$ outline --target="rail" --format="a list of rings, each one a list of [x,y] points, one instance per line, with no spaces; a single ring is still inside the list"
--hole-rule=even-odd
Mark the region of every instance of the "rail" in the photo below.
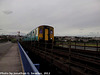
[[[36,75],[40,75],[39,71],[37,69],[34,64],[33,64],[31,60],[26,53],[18,41],[18,44],[21,56],[23,66],[25,74],[26,75],[32,75],[32,74]]]

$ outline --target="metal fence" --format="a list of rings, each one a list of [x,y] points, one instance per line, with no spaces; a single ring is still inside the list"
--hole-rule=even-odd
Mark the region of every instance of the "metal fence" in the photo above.
[[[54,64],[57,68],[56,69],[58,68],[62,70],[67,73],[74,75],[75,73],[79,75],[82,74],[82,75],[86,75],[87,72],[87,74],[89,73],[93,75],[95,74],[96,75],[100,75],[100,53],[98,51],[100,50],[98,50],[100,46],[99,47],[100,43],[99,42],[95,43],[97,45],[94,45],[94,43],[92,44],[91,42],[90,44],[86,42],[87,43],[82,42],[84,43],[78,42],[71,42],[70,40],[68,41],[55,41],[54,43],[52,42],[53,43],[43,42],[23,42],[23,47],[27,48],[28,49],[30,48],[34,54],[38,55],[39,56],[47,61],[51,64],[51,71],[50,71],[52,75],[53,71],[52,68],[53,70],[53,66]],[[87,47],[87,45],[90,50],[88,51],[86,47]],[[94,50],[92,47],[92,46],[96,48]],[[93,66],[94,65],[96,66]]]
[[[25,74],[26,75],[33,75],[31,74],[36,75],[40,75],[39,71],[37,69],[34,64],[33,64],[31,60],[26,53],[18,41],[18,44],[20,52],[21,57],[24,70]]]
[[[64,48],[69,48],[69,46],[74,49],[78,49],[87,50],[96,51],[100,51],[100,42],[96,41],[97,42],[88,43],[90,42],[80,42],[74,41],[74,42],[69,40],[67,41],[55,41],[55,46],[66,47]]]

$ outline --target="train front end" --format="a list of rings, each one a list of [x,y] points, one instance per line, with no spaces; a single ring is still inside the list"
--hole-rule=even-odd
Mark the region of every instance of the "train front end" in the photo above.
[[[54,40],[54,28],[50,26],[43,25],[38,27],[38,33],[39,31],[38,36],[39,41],[44,41],[53,42]]]

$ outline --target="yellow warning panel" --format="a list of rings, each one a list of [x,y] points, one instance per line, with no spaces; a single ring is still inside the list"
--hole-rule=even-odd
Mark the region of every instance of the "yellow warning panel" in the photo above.
[[[48,29],[45,29],[45,40],[48,41]]]

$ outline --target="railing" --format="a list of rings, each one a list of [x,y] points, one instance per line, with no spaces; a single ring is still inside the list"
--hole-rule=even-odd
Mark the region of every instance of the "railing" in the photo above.
[[[69,48],[70,45],[72,47],[70,48],[76,49],[87,50],[96,51],[100,51],[100,42],[99,41],[91,42],[78,42],[74,41],[74,42],[69,40],[67,41],[55,41],[55,46],[66,47],[64,48]]]
[[[40,75],[39,71],[37,69],[34,64],[33,64],[31,60],[26,53],[18,41],[18,44],[20,52],[21,57],[24,70],[25,74],[26,75],[33,75],[31,74],[36,75]]]
[[[85,47],[86,47],[86,42],[85,44],[83,43],[84,44],[79,44],[79,42],[77,42],[74,44],[73,42],[69,41],[66,42],[62,41],[56,41],[55,43],[39,42],[23,42],[23,47],[27,48],[27,50],[30,49],[28,50],[32,49],[32,51],[35,55],[36,54],[47,61],[52,65],[50,66],[54,65],[58,68],[59,68],[67,73],[69,73],[69,74],[70,75],[70,73],[74,73],[73,74],[73,75],[75,74],[74,71],[75,73],[80,75],[80,74],[84,75],[89,74],[95,75],[93,74],[98,75],[100,75],[100,60],[99,56],[100,58],[100,53],[98,52],[96,51],[98,50],[93,51],[89,50],[89,51],[84,48]],[[97,43],[97,47],[99,48],[100,43]],[[73,49],[72,47],[70,46],[73,46],[77,48]],[[81,47],[78,51],[77,47],[80,47]],[[52,66],[51,68],[51,75],[52,73]],[[90,44],[88,46],[92,44],[90,42]],[[65,47],[68,46],[67,48]],[[84,49],[82,50],[83,47]],[[62,68],[61,66],[62,64]],[[93,66],[94,65],[96,66]]]

